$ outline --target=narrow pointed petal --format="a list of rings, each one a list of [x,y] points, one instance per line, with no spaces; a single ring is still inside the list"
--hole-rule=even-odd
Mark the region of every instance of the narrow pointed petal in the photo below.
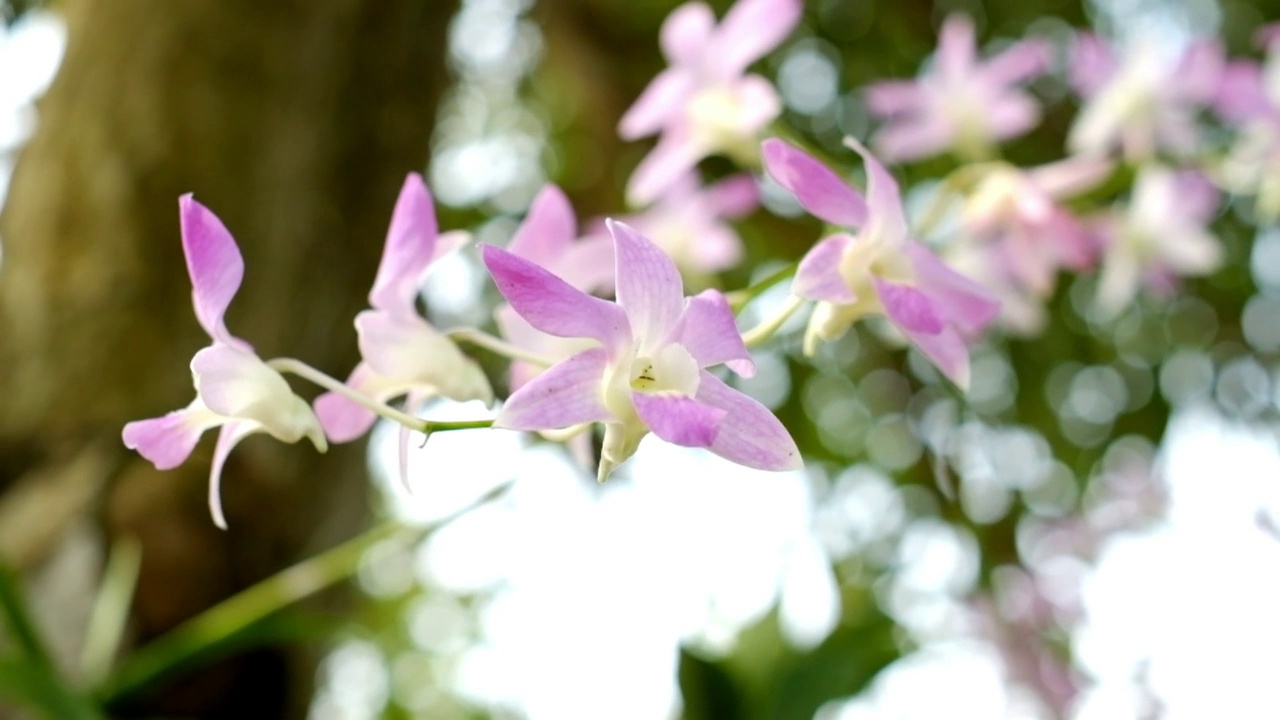
[[[935,301],[923,292],[913,287],[888,282],[873,277],[873,281],[886,314],[891,321],[902,330],[932,335],[941,332],[945,326],[944,311]]]
[[[708,372],[702,371],[695,399],[726,412],[715,438],[709,447],[712,452],[733,462],[752,468],[777,471],[798,469],[804,465],[801,455],[794,441],[780,421],[763,405],[746,395],[730,387]]]
[[[387,309],[413,306],[423,274],[434,256],[438,232],[438,226],[431,196],[421,175],[411,172],[406,178],[394,209],[383,254],[369,299],[373,307]]]
[[[656,393],[632,392],[632,402],[639,417],[654,434],[671,443],[687,447],[710,447],[716,439],[719,426],[727,414],[726,410],[705,404],[693,398],[673,393]]]
[[[881,118],[889,118],[897,115],[916,112],[926,106],[927,99],[919,83],[913,80],[894,80],[878,82],[868,86],[864,92],[866,103],[871,114]]]
[[[597,236],[585,237],[572,244],[559,260],[557,272],[567,283],[585,292],[609,295],[614,295],[615,256],[613,239],[606,234]]]
[[[185,259],[193,287],[193,298],[195,313],[200,324],[212,338],[226,344],[246,347],[244,343],[230,335],[225,326],[224,316],[243,279],[244,267],[243,258],[233,237],[218,217],[189,193],[180,197],[180,223]]]
[[[652,150],[642,160],[628,180],[626,191],[627,201],[634,206],[643,206],[654,202],[682,177],[691,172],[710,151],[705,142],[695,137],[686,123],[682,122],[668,127]]]
[[[326,392],[314,400],[314,411],[329,441],[336,443],[351,442],[367,433],[377,419],[377,415],[362,405],[334,392]],[[376,399],[383,400],[373,391],[377,383],[376,373],[363,361],[355,369],[345,384],[353,389]]]
[[[794,29],[799,22],[803,9],[802,0],[738,0],[724,17],[716,32],[710,48],[706,51],[715,61],[720,77],[726,77],[740,74],[752,63],[780,45]]]
[[[934,334],[913,331],[905,328],[900,328],[905,336],[930,359],[939,370],[962,390],[968,391],[970,379],[970,369],[968,349],[963,339],[955,329],[949,326]]]
[[[126,447],[135,450],[154,465],[159,470],[168,470],[179,466],[188,458],[205,430],[219,423],[221,419],[194,403],[192,407],[172,412],[160,417],[126,423],[121,436]]]
[[[1029,95],[1021,92],[1011,92],[991,104],[987,113],[988,131],[991,137],[1001,139],[1014,137],[1022,134],[1035,127],[1041,119],[1040,105]]]
[[[935,113],[906,118],[892,124],[883,126],[875,135],[872,141],[878,154],[887,161],[896,162],[904,162],[932,156],[951,146],[954,139],[954,127],[948,118]]]
[[[687,300],[685,309],[672,333],[671,341],[683,346],[701,368],[727,363],[732,370],[747,378],[755,374],[755,367],[736,324],[734,315],[724,296],[716,290],[707,290]]]
[[[949,321],[957,325],[963,333],[972,334],[981,330],[999,314],[1000,304],[989,290],[951,268],[924,246],[914,241],[907,244],[904,250],[913,266],[919,286],[928,289],[928,294],[940,302]]]
[[[220,495],[221,478],[226,459],[233,448],[248,435],[261,429],[257,424],[249,421],[227,423],[220,430],[213,456],[208,494],[208,503],[212,518],[217,527],[224,530],[228,527],[223,510]]]
[[[893,242],[901,241],[907,237],[907,226],[898,185],[893,177],[865,146],[852,137],[845,137],[846,145],[857,152],[863,159],[867,175],[867,203],[869,218],[868,225],[874,225],[874,234]]]
[[[1027,175],[1035,187],[1050,197],[1057,199],[1067,198],[1084,192],[1095,187],[1111,175],[1116,163],[1113,159],[1093,157],[1073,157],[1027,170]]]
[[[817,243],[802,259],[793,280],[792,289],[793,294],[809,299],[826,301],[839,304],[853,302],[857,298],[839,269],[841,260],[850,243],[854,242],[854,238],[845,234],[838,234],[826,238]]]
[[[686,106],[695,90],[695,77],[687,70],[678,66],[661,71],[650,83],[619,121],[618,134],[624,140],[631,141],[657,134]]]
[[[968,74],[973,66],[976,52],[974,27],[971,19],[966,15],[954,14],[947,17],[939,33],[938,48],[935,55],[936,71],[941,75],[953,77],[962,77]]]
[[[703,195],[703,202],[712,215],[722,218],[733,219],[746,215],[758,207],[760,195],[758,185],[754,177],[745,173],[728,177],[706,188]]]
[[[1047,71],[1053,60],[1053,46],[1044,40],[1033,39],[1019,42],[994,56],[984,63],[979,71],[983,82],[996,86],[1006,86],[1018,84],[1038,76]]]
[[[667,337],[680,317],[684,303],[683,284],[679,272],[671,258],[652,242],[624,223],[606,219],[606,225],[614,240],[616,269],[616,288],[617,304],[626,312],[633,335],[641,344],[642,350],[652,347]]]
[[[577,233],[576,218],[572,207],[562,190],[556,186],[548,184],[544,186],[532,203],[527,215],[515,233],[507,250],[542,266],[551,266],[570,248]]]
[[[494,422],[494,427],[529,431],[564,428],[582,423],[614,421],[614,415],[603,405],[603,382],[609,359],[602,348],[593,348],[573,356],[550,368],[527,383],[509,397]]]
[[[819,161],[806,153],[781,140],[770,138],[761,145],[766,170],[777,182],[795,195],[802,206],[816,217],[834,225],[846,227],[861,227],[867,220],[867,206],[865,200],[844,181]]]
[[[558,337],[595,339],[602,344],[611,357],[619,353],[632,337],[626,314],[617,304],[587,295],[535,264],[494,246],[484,245],[482,251],[482,258],[500,292],[522,317],[537,329]]]
[[[1117,61],[1109,45],[1098,36],[1088,33],[1082,33],[1076,37],[1072,47],[1069,76],[1072,84],[1083,97],[1091,97],[1100,91],[1111,79],[1117,69]]]
[[[661,27],[659,41],[663,54],[672,65],[694,65],[705,51],[716,24],[714,14],[710,7],[701,2],[688,2],[678,7],[669,14]]]

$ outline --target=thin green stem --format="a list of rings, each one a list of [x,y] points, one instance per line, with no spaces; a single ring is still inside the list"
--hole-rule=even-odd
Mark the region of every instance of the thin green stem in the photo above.
[[[425,420],[392,408],[369,397],[351,388],[340,381],[325,374],[301,361],[291,358],[276,358],[268,361],[267,365],[280,372],[292,373],[328,390],[336,393],[372,411],[380,416],[402,425],[412,430],[423,432]]]
[[[788,264],[747,287],[736,291],[728,292],[725,296],[732,310],[736,313],[741,311],[744,307],[761,294],[778,283],[794,276],[798,266],[798,262]]]
[[[487,349],[508,358],[526,361],[544,367],[549,367],[555,364],[555,360],[518,347],[501,339],[474,328],[459,328],[446,332],[447,336],[456,342],[463,342]]]
[[[398,536],[404,543],[420,540],[432,531],[496,497],[510,487],[509,483],[495,488],[465,507],[430,525],[418,527],[406,527],[394,522],[385,522],[346,542],[284,570],[209,609],[134,653],[121,664],[116,674],[98,689],[98,695],[108,705],[152,685],[209,652],[220,643],[273,614],[353,575],[367,550],[382,541]]]
[[[494,419],[483,419],[481,420],[447,421],[424,420],[425,428],[422,430],[429,435],[433,433],[438,432],[457,430],[487,428],[492,427]]]
[[[804,298],[792,295],[775,315],[763,321],[756,327],[742,334],[744,343],[748,348],[756,347],[771,338],[806,301]]]

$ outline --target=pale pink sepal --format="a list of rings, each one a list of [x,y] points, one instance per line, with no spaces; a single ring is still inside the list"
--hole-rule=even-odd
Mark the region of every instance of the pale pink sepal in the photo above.
[[[224,316],[243,279],[244,267],[243,259],[234,239],[220,219],[188,193],[180,197],[180,227],[185,259],[193,288],[193,302],[197,320],[210,336],[216,341],[245,350],[249,349],[248,344],[230,334],[225,325]]]
[[[614,421],[614,416],[603,404],[603,381],[608,359],[604,349],[594,348],[577,354],[553,366],[511,394],[494,421],[494,426],[517,430],[540,430],[566,428],[583,423]]]
[[[671,393],[650,393],[633,391],[631,395],[636,412],[652,433],[673,444],[689,447],[711,447],[718,433],[719,426],[727,414],[726,410],[709,405],[687,396]]]
[[[866,222],[868,211],[866,201],[843,180],[819,161],[803,151],[775,138],[762,142],[762,153],[766,170],[782,186],[793,193],[803,207],[816,217],[834,225],[845,227],[859,227]]]
[[[733,462],[752,468],[774,471],[798,469],[804,465],[799,449],[782,423],[765,407],[757,401],[730,387],[710,373],[702,370],[695,398],[699,401],[726,412],[719,424],[716,437],[709,447],[710,451]]]

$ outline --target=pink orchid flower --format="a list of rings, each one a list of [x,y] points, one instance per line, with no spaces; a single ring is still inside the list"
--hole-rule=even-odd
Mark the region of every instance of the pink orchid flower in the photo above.
[[[695,172],[677,179],[646,211],[620,219],[651,239],[671,257],[687,281],[705,288],[716,273],[732,268],[741,260],[743,253],[742,241],[737,233],[725,220],[741,217],[753,211],[759,205],[759,191],[755,179],[747,174],[734,175],[708,186],[702,187]]]
[[[213,340],[211,345],[197,352],[190,363],[197,396],[189,406],[160,417],[126,423],[122,435],[125,446],[135,450],[162,471],[179,466],[189,457],[203,432],[220,426],[210,474],[209,507],[216,526],[225,529],[227,525],[221,505],[219,488],[223,465],[233,447],[250,434],[263,432],[290,444],[309,437],[319,452],[327,450],[326,438],[309,404],[294,393],[282,375],[259,358],[246,342],[228,333],[223,316],[243,281],[244,261],[232,235],[214,214],[187,194],[180,198],[180,223],[184,253],[193,288],[193,302],[197,320]]]
[[[605,432],[598,477],[601,481],[635,452],[641,439],[649,432],[677,445],[705,448],[733,462],[763,470],[798,469],[802,463],[797,447],[782,424],[760,403],[733,389],[705,369],[723,363],[739,374],[752,375],[754,367],[723,294],[709,290],[687,299],[676,266],[657,246],[622,223],[608,222],[616,257],[616,303],[590,296],[541,267],[510,252],[491,246],[483,247],[483,259],[502,295],[531,326],[557,337],[590,339],[592,346],[551,367],[510,395],[494,422],[494,427],[531,431],[566,428],[585,423],[604,422]]]
[[[420,316],[415,305],[424,275],[435,261],[469,240],[469,233],[457,232],[439,234],[432,199],[421,176],[412,172],[406,179],[394,210],[384,251],[369,298],[372,309],[360,313],[355,320],[362,361],[347,380],[347,386],[382,403],[402,395],[411,411],[433,397],[442,396],[454,399],[492,401],[492,390],[480,366],[461,352],[454,342]],[[316,412],[331,442],[352,441],[367,432],[377,418],[374,412],[337,393],[329,392],[316,399]],[[402,432],[401,445],[407,441],[407,428]]]
[[[1217,40],[1204,40],[1191,44],[1174,57],[1169,57],[1151,42],[1139,42],[1118,59],[1105,40],[1088,33],[1079,35],[1074,46],[1071,73],[1072,83],[1085,101],[1069,133],[1068,147],[1072,153],[1098,155],[1107,153],[1117,146],[1129,160],[1151,159],[1162,149],[1180,155],[1190,154],[1198,146],[1200,134],[1196,119],[1198,109],[1213,100],[1221,78],[1224,64],[1223,50]]]
[[[1051,62],[1051,49],[1045,41],[1031,40],[1017,43],[984,62],[977,61],[973,22],[968,17],[953,14],[944,22],[931,68],[916,81],[892,81],[873,84],[867,90],[867,103],[872,114],[887,121],[872,141],[878,153],[887,161],[917,160],[950,149],[970,158],[987,156],[997,141],[1021,135],[1039,124],[1040,105],[1017,86],[1045,72]]]
[[[1217,170],[1217,179],[1230,191],[1255,197],[1255,210],[1260,220],[1271,223],[1280,218],[1280,23],[1265,26],[1258,34],[1258,40],[1268,51],[1263,65],[1250,61],[1235,61],[1226,66],[1214,100],[1214,108],[1225,121],[1238,129],[1238,134],[1230,150]]]
[[[717,27],[712,10],[702,2],[687,3],[674,10],[661,27],[660,45],[671,67],[658,74],[620,121],[619,134],[628,141],[662,133],[657,145],[638,167],[628,183],[627,196],[634,205],[646,205],[695,167],[702,158],[719,152],[752,157],[759,132],[781,112],[781,102],[771,83],[761,76],[743,74],[749,65],[779,45],[798,24],[803,9],[801,0],[739,0]]]
[[[821,240],[802,259],[791,288],[796,296],[818,301],[805,336],[805,353],[815,354],[818,341],[839,338],[854,323],[868,315],[883,314],[950,379],[963,389],[969,383],[969,357],[964,338],[978,334],[995,316],[1000,308],[984,289],[944,264],[932,251],[910,237],[896,181],[862,145],[851,138],[846,142],[863,157],[868,179],[866,200],[815,158],[780,140],[770,139],[763,144],[764,165],[771,176],[796,196],[802,206],[815,216],[838,227],[859,228],[856,234],[838,233]]]
[[[1099,283],[1097,301],[1104,317],[1115,317],[1133,300],[1142,284],[1158,292],[1172,290],[1179,277],[1207,275],[1217,269],[1223,261],[1223,248],[1206,226],[1219,207],[1219,195],[1205,177],[1194,171],[1180,171],[1158,165],[1147,165],[1139,171],[1128,207],[1097,218],[1097,228],[1105,243],[1102,275]]]
[[[588,293],[613,294],[614,270],[613,242],[607,235],[578,237],[575,213],[568,199],[558,187],[549,184],[541,190],[508,247],[508,251],[540,266],[559,277],[573,287]],[[560,361],[584,349],[592,343],[586,340],[558,337],[541,332],[528,323],[510,304],[504,304],[495,309],[494,316],[502,336],[515,347],[554,361]],[[545,369],[517,358],[511,362],[509,376],[510,389],[514,392]]]

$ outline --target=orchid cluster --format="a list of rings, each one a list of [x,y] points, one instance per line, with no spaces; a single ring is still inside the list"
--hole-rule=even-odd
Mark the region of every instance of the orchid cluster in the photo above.
[[[253,432],[290,442],[309,437],[318,450],[363,436],[379,416],[401,425],[401,469],[411,434],[466,429],[531,432],[572,446],[603,482],[651,435],[753,468],[785,472],[802,466],[792,435],[768,408],[733,386],[756,371],[750,350],[789,332],[789,317],[808,311],[800,349],[807,358],[865,321],[914,348],[961,392],[971,385],[970,349],[994,324],[1023,336],[1038,333],[1061,272],[1097,274],[1096,314],[1101,322],[1118,315],[1143,291],[1170,294],[1182,278],[1209,274],[1224,262],[1224,251],[1210,229],[1224,190],[1255,199],[1259,218],[1280,215],[1280,86],[1276,86],[1280,32],[1264,33],[1268,64],[1226,60],[1218,43],[1206,40],[1176,50],[1144,45],[1116,49],[1099,37],[1081,33],[1069,47],[1066,77],[1080,106],[1059,160],[1029,168],[1001,159],[1001,144],[1037,130],[1046,111],[1034,93],[1037,81],[1055,71],[1055,45],[1046,39],[1025,38],[984,59],[972,20],[958,15],[945,20],[935,56],[916,79],[873,82],[860,97],[879,124],[867,145],[847,137],[841,153],[825,155],[780,122],[784,105],[770,81],[748,68],[785,42],[804,14],[803,0],[739,0],[721,20],[700,1],[678,7],[662,26],[660,46],[670,66],[655,77],[617,125],[623,139],[658,138],[627,183],[628,212],[582,225],[561,189],[545,186],[507,246],[472,245],[466,232],[439,232],[431,195],[421,177],[410,174],[395,207],[367,309],[354,319],[362,361],[344,383],[289,357],[263,361],[222,322],[245,271],[234,238],[212,212],[187,195],[180,202],[181,233],[198,320],[213,340],[190,363],[197,397],[185,409],[125,426],[123,441],[163,470],[186,461],[203,430],[220,427],[209,488],[214,521],[226,527],[218,499],[219,475],[231,447]],[[763,188],[782,189],[827,229],[820,237],[789,237],[786,257],[804,256],[788,272],[726,294],[718,288],[747,255],[732,222],[756,210]],[[476,253],[504,301],[492,313],[497,336],[481,328],[437,329],[417,308],[423,281],[438,259],[453,252]],[[889,163],[909,163],[945,153],[957,159],[950,175],[903,189]],[[472,421],[447,422],[418,417],[428,399],[481,400],[495,411]],[[744,332],[737,313],[767,297],[766,286],[790,278],[790,295]],[[477,346],[511,360],[505,380],[490,378],[462,347]],[[1211,162],[1210,112],[1238,132],[1222,162]],[[742,169],[703,186],[703,159],[722,154]],[[283,375],[295,374],[325,389],[311,404],[293,390]],[[855,157],[864,180],[850,182]]]

